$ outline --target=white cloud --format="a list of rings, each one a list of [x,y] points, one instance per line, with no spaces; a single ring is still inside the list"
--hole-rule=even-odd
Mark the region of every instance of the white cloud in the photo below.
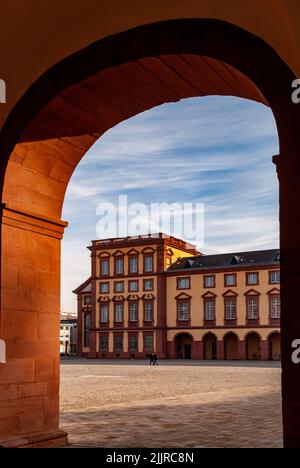
[[[205,232],[206,242],[202,250],[209,252],[219,252],[278,247],[278,185],[274,166],[271,161],[272,155],[278,153],[278,141],[275,122],[271,111],[263,105],[241,99],[224,97],[210,97],[188,99],[175,104],[163,105],[124,122],[107,132],[90,150],[77,168],[69,185],[64,208],[64,217],[71,223],[63,245],[63,308],[74,310],[75,304],[71,291],[90,275],[89,253],[85,248],[96,235],[97,216],[96,209],[98,203],[105,201],[115,202],[119,194],[127,193],[131,202],[185,202],[196,201],[206,203]]]

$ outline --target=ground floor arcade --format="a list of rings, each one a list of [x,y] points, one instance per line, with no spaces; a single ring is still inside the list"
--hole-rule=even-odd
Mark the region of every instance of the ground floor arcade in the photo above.
[[[223,329],[169,330],[165,333],[154,331],[117,331],[98,332],[96,340],[97,344],[97,358],[108,359],[142,359],[152,352],[156,353],[160,359],[173,359],[220,360],[244,360],[281,361],[281,341],[279,329],[262,328],[258,330],[242,329]],[[83,356],[89,356],[89,347],[85,347]]]

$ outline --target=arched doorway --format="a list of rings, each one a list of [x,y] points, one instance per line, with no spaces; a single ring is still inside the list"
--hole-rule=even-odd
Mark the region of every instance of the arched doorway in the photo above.
[[[180,334],[175,338],[176,354],[177,359],[192,359],[192,349],[193,339],[191,335],[183,333],[184,334]]]
[[[232,333],[228,333],[224,338],[224,354],[225,360],[238,360],[238,346],[239,340],[236,334]]]
[[[246,338],[246,352],[247,360],[260,360],[261,358],[261,339],[259,335],[257,333],[253,332],[254,333],[249,333]]]
[[[281,342],[280,333],[276,332],[272,334],[271,334],[268,339],[269,347],[269,360],[274,361],[280,361],[281,359]]]
[[[209,333],[204,336],[203,341],[204,360],[216,360],[217,358],[217,339],[215,335],[211,333]]]
[[[39,403],[23,422],[22,429],[13,425],[14,413],[9,414],[12,430],[8,435],[4,422],[0,427],[0,442],[9,439],[32,441],[31,427],[49,440],[65,441],[65,434],[58,432],[59,328],[60,241],[67,224],[60,220],[66,188],[74,169],[91,145],[107,130],[118,123],[150,108],[165,102],[173,102],[186,97],[222,94],[246,97],[270,106],[276,119],[280,142],[280,156],[276,160],[280,182],[282,276],[283,344],[284,428],[286,445],[300,445],[300,431],[296,435],[294,428],[298,426],[299,402],[294,395],[300,395],[300,378],[290,359],[290,345],[300,333],[299,321],[294,311],[297,304],[300,276],[294,265],[300,265],[297,257],[300,229],[295,222],[299,217],[298,199],[300,166],[298,156],[300,144],[300,107],[294,105],[291,99],[291,84],[295,76],[282,60],[264,40],[224,21],[191,19],[166,21],[145,25],[103,39],[57,64],[42,76],[27,92],[11,112],[0,133],[1,163],[0,169],[2,201],[1,278],[1,334],[7,345],[7,370],[16,383],[22,379],[22,360],[26,360],[28,376],[31,384],[38,385],[41,376],[46,376],[48,392],[45,397],[49,404]],[[36,317],[31,336],[19,318],[30,312]],[[91,331],[92,355],[95,355],[96,334]],[[27,340],[16,343],[15,337],[23,335]],[[211,357],[215,355],[214,345],[211,341]],[[25,279],[23,275],[29,264],[30,270]],[[13,327],[5,328],[5,323],[14,323]],[[289,281],[290,289],[284,282],[288,276]],[[96,323],[92,323],[91,329],[96,330]],[[49,332],[50,319],[54,325]],[[17,407],[19,398],[16,394],[15,403]]]

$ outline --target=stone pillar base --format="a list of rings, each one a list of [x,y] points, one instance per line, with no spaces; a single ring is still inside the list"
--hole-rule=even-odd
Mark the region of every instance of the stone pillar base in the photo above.
[[[21,436],[17,439],[11,439],[4,441],[0,441],[0,448],[53,448],[66,447],[68,444],[68,440],[67,433],[61,430],[57,430],[59,431],[54,432],[35,434],[31,435]]]

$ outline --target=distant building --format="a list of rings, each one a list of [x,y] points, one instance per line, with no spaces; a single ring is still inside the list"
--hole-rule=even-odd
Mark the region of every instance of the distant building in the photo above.
[[[77,352],[77,317],[73,314],[61,313],[60,324],[60,355],[75,355]]]
[[[200,255],[194,246],[173,237],[159,234],[155,235],[93,241],[90,248],[92,255],[91,278],[73,292],[78,295],[78,355],[93,358],[143,358],[153,351],[161,358],[204,359],[221,359],[280,360],[280,254],[278,249],[215,255]]]

